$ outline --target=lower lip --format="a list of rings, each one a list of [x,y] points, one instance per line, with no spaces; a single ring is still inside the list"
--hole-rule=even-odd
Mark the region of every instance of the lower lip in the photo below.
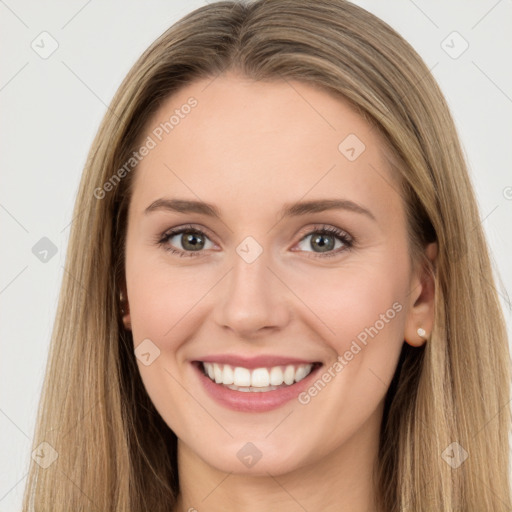
[[[233,390],[216,383],[206,376],[203,372],[201,363],[194,362],[192,365],[197,373],[207,393],[218,403],[233,410],[241,412],[266,412],[278,408],[284,404],[294,399],[309,386],[322,366],[317,367],[305,378],[295,384],[270,391],[264,392],[246,392]]]

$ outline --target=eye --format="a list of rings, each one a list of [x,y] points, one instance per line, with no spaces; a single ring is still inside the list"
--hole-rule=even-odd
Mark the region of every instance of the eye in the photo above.
[[[174,228],[166,232],[157,239],[157,244],[163,247],[166,251],[181,256],[192,256],[196,257],[203,256],[205,249],[211,249],[214,245],[205,232],[190,225]],[[301,251],[317,253],[312,257],[326,257],[335,256],[342,252],[351,248],[354,243],[354,239],[346,232],[338,228],[323,225],[325,226],[317,226],[300,240],[299,245]]]
[[[191,226],[185,226],[173,229],[164,233],[158,242],[164,249],[172,253],[178,254],[180,256],[199,256],[203,249],[208,249],[214,245],[204,232]],[[208,247],[208,241],[210,245]]]
[[[327,226],[322,226],[303,237],[299,243],[299,247],[302,243],[301,251],[311,252],[307,250],[312,248],[312,252],[317,253],[316,255],[320,257],[327,257],[334,256],[352,247],[354,242],[353,238],[344,231],[335,227]]]

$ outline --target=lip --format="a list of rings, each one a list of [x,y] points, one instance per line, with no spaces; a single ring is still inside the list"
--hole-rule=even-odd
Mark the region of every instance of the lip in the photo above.
[[[310,386],[312,382],[316,377],[323,364],[318,364],[307,377],[292,385],[265,392],[243,392],[230,389],[214,382],[207,376],[203,373],[202,366],[200,361],[194,361],[191,364],[206,392],[211,398],[219,404],[232,410],[240,412],[267,412],[278,408],[290,401],[297,398],[300,393]],[[214,362],[213,360],[207,359],[206,362]],[[230,364],[224,358],[223,360],[226,364]],[[291,361],[289,358],[285,361]],[[264,365],[258,367],[264,367]]]
[[[307,364],[312,364],[316,361],[273,355],[261,355],[250,357],[239,356],[231,354],[217,354],[219,355],[207,356],[203,358],[198,358],[197,361],[223,364],[227,364],[234,367],[241,367],[249,369],[262,368],[267,368],[275,366],[279,366]]]

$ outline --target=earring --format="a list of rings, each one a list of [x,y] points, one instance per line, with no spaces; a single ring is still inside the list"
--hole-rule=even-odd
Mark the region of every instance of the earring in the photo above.
[[[422,328],[421,327],[417,329],[417,333],[421,338],[425,339],[426,331]]]

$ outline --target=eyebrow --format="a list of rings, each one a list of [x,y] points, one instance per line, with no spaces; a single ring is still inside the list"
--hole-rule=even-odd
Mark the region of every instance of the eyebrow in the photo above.
[[[345,210],[365,215],[375,221],[375,216],[367,209],[352,201],[344,199],[322,199],[295,203],[291,204],[285,204],[280,212],[281,217],[294,217],[331,210]],[[200,201],[181,199],[175,199],[161,198],[152,202],[144,211],[145,214],[160,210],[182,213],[196,213],[221,219],[220,211],[212,204]]]

